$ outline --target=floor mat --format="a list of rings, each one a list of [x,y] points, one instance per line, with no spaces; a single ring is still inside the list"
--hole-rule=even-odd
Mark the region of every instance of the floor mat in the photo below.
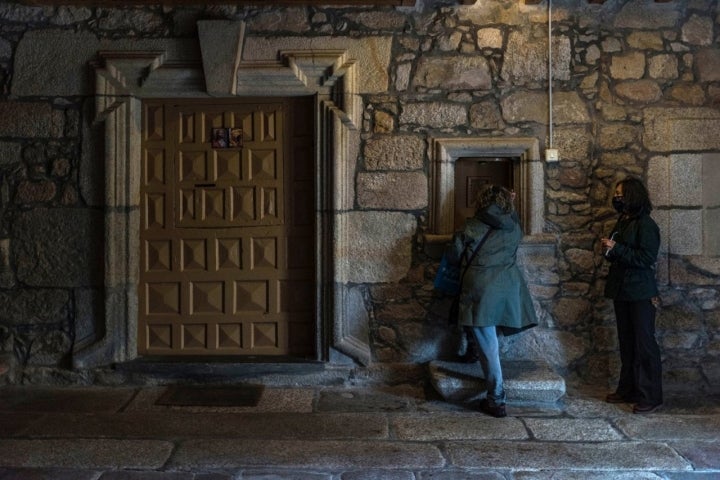
[[[196,385],[189,386],[177,385],[169,386],[165,392],[155,401],[156,405],[180,406],[236,407],[249,407],[256,406],[264,390],[264,386],[243,384],[244,385],[228,385],[218,386]]]

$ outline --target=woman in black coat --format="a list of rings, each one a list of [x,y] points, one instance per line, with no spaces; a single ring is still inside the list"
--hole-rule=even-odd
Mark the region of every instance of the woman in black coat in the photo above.
[[[610,237],[601,239],[605,257],[611,262],[604,291],[605,297],[613,299],[619,341],[621,368],[618,385],[615,392],[607,395],[606,400],[611,403],[635,403],[633,413],[649,413],[657,409],[663,402],[662,387],[662,374],[660,350],[655,338],[655,321],[658,292],[655,276],[655,267],[660,244],[659,227],[649,215],[652,207],[647,190],[639,179],[629,178],[619,182],[614,190],[613,205],[620,216]]]

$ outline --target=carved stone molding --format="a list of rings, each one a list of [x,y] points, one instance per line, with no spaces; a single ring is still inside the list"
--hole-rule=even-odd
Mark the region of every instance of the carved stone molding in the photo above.
[[[96,93],[95,97],[96,103],[96,121],[100,121],[121,104],[127,101],[130,96],[137,96],[139,90],[149,75],[164,63],[164,52],[156,51],[116,52],[99,51],[98,60],[90,65],[95,68]]]
[[[236,95],[237,76],[243,44],[245,28],[244,22],[206,20],[197,22],[206,88],[209,94],[230,95]],[[237,45],[237,48],[217,48],[224,45]]]

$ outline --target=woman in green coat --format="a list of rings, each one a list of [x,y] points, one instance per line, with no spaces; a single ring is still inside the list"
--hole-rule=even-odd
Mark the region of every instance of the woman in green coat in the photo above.
[[[503,187],[487,185],[477,193],[475,215],[467,220],[463,230],[455,234],[448,254],[451,261],[455,260],[465,266],[471,260],[463,279],[459,305],[459,325],[471,328],[480,350],[480,362],[486,379],[487,393],[480,405],[482,411],[496,417],[506,417],[505,405],[506,401],[499,352],[497,332],[498,328],[506,335],[517,333],[527,328],[537,325],[537,318],[525,280],[516,263],[516,253],[523,236],[513,204],[513,193]],[[479,244],[481,248],[472,256]]]

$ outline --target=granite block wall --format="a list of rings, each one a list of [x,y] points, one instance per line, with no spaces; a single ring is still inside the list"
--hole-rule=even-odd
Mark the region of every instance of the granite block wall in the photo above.
[[[552,119],[549,114],[547,4],[527,5],[521,0],[482,0],[471,6],[419,0],[415,7],[330,6],[280,7],[213,5],[99,7],[32,5],[11,1],[0,4],[0,359],[13,367],[0,381],[78,383],[98,381],[95,372],[72,369],[73,353],[102,334],[103,282],[104,147],[96,117],[91,63],[102,50],[162,50],[177,61],[199,62],[198,20],[245,21],[246,57],[252,59],[253,47],[274,38],[311,42],[317,37],[356,40],[390,39],[390,58],[387,67],[366,48],[364,62],[375,66],[373,92],[361,94],[362,120],[353,149],[357,152],[347,218],[359,249],[367,243],[382,244],[389,253],[376,261],[374,251],[355,253],[363,262],[345,278],[352,307],[367,326],[374,370],[396,369],[411,381],[422,381],[426,361],[454,356],[457,339],[447,328],[443,317],[448,301],[431,290],[438,257],[425,248],[433,193],[430,139],[437,136],[482,138],[529,137],[559,149],[560,161],[543,164],[543,200],[532,206],[544,215],[543,235],[527,238],[519,257],[530,284],[542,326],[503,343],[504,356],[544,359],[569,379],[612,385],[619,367],[611,303],[601,297],[606,268],[597,241],[615,222],[610,200],[615,182],[627,175],[638,175],[649,185],[663,239],[657,270],[663,303],[657,320],[667,389],[720,392],[720,109],[720,18],[717,0],[604,2],[554,1],[552,23]]]

